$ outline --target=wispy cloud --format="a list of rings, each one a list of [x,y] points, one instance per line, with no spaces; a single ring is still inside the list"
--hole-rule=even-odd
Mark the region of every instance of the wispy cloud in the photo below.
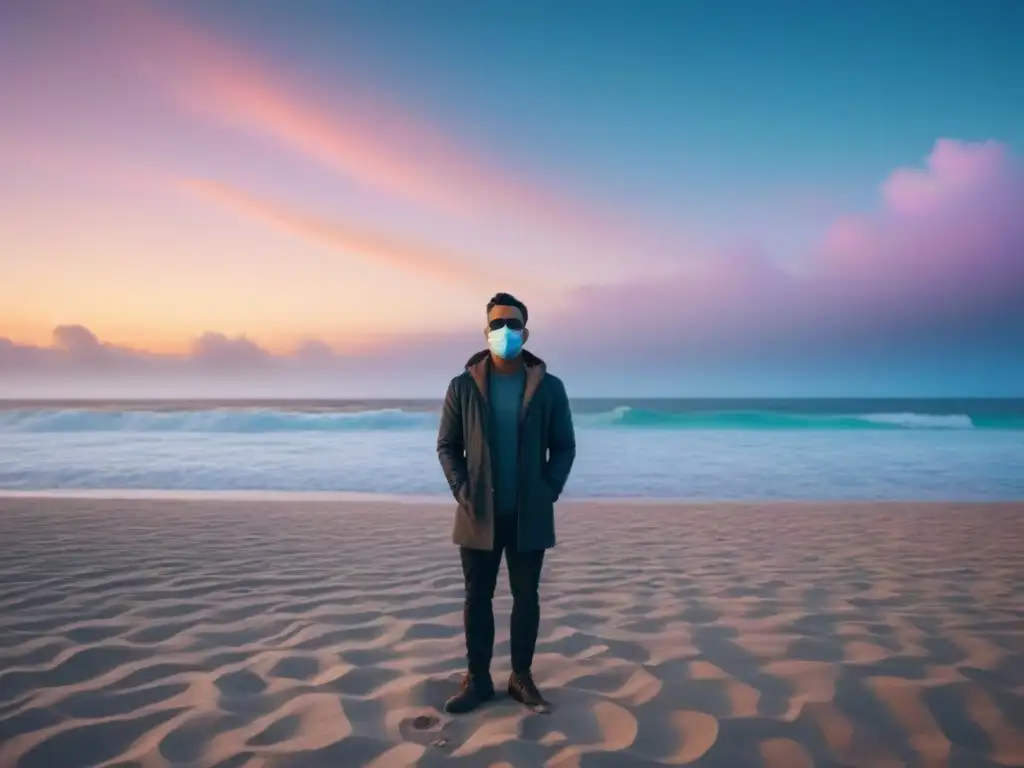
[[[411,240],[402,239],[394,234],[371,230],[356,223],[315,213],[257,195],[234,186],[206,179],[183,179],[176,182],[179,187],[191,194],[278,229],[327,246],[345,254],[404,271],[414,272],[432,279],[465,283],[476,286],[493,283],[496,277],[475,266],[467,258]]]
[[[625,254],[655,259],[683,237],[671,225],[643,226],[625,206],[614,206],[572,186],[572,180],[549,177],[547,170],[476,149],[438,121],[375,89],[373,81],[338,71],[329,87],[319,86],[305,73],[272,58],[256,44],[228,38],[191,20],[181,5],[101,0],[85,9],[75,4],[25,5],[26,35],[52,40],[46,51],[27,45],[4,51],[10,77],[0,77],[15,96],[15,109],[0,146],[0,162],[86,175],[135,187],[151,173],[196,175],[248,187],[247,161],[262,170],[271,166],[280,188],[267,190],[276,196],[311,175],[303,160],[334,175],[364,210],[373,207],[441,227],[479,244],[483,231],[493,241],[512,242],[542,258],[619,274]],[[238,151],[223,153],[224,139],[237,143]],[[8,154],[8,132],[20,142]],[[130,163],[136,167],[122,171],[115,166]]]
[[[120,18],[129,39],[146,41],[145,57],[159,59],[159,67],[150,61],[146,68],[181,108],[206,120],[270,140],[374,192],[436,212],[464,216],[511,219],[606,247],[612,239],[620,244],[645,235],[641,229],[620,221],[621,212],[594,204],[555,186],[550,180],[529,177],[520,167],[513,168],[473,150],[441,126],[341,76],[332,95],[317,91],[255,52],[190,23],[184,15],[163,12],[150,5],[138,4]]]

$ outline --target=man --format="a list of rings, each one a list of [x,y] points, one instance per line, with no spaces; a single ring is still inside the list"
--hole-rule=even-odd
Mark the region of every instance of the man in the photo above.
[[[437,444],[441,467],[458,504],[452,541],[459,546],[465,583],[464,620],[468,668],[460,689],[444,706],[449,713],[467,713],[495,695],[490,670],[494,639],[493,594],[504,551],[512,593],[511,640],[512,673],[508,685],[509,696],[530,707],[545,703],[530,674],[540,618],[538,590],[545,550],[555,545],[553,506],[566,484],[575,456],[575,438],[568,398],[562,381],[547,372],[544,361],[522,349],[529,336],[527,307],[510,294],[498,293],[488,302],[486,334],[489,348],[469,358],[464,372],[450,382],[443,407]]]

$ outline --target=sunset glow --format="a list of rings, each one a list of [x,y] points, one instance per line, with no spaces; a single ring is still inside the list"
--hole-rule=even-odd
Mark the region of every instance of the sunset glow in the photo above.
[[[1024,103],[1016,73],[1024,67],[1014,30],[1024,30],[1023,13],[1013,4],[950,5],[928,15],[877,3],[841,8],[693,12],[670,2],[630,14],[596,6],[586,30],[563,10],[464,7],[432,15],[412,2],[392,18],[371,4],[245,5],[113,1],[96,3],[14,2],[0,10],[0,88],[6,104],[0,135],[0,395],[31,390],[42,379],[70,373],[138,382],[184,365],[200,392],[206,364],[233,375],[237,355],[213,365],[211,355],[244,348],[307,379],[326,367],[408,382],[405,365],[424,358],[427,391],[481,343],[482,306],[495,290],[512,291],[529,302],[536,350],[563,358],[570,378],[592,375],[595,359],[615,358],[637,375],[594,385],[680,392],[784,386],[795,378],[808,391],[886,387],[880,379],[848,374],[869,364],[894,373],[897,388],[1024,392],[1024,364],[1018,359],[1024,324]]]

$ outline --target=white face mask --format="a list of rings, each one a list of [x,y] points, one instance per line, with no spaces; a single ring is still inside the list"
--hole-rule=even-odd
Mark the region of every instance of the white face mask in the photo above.
[[[488,332],[488,341],[491,351],[498,357],[502,359],[511,359],[516,357],[522,349],[523,343],[523,335],[522,331],[511,330],[506,325]]]

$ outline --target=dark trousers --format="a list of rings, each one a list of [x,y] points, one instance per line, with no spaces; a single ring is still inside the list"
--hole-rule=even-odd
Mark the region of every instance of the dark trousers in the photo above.
[[[493,650],[495,629],[492,602],[503,552],[506,560],[513,599],[510,632],[512,669],[517,673],[530,673],[536,644],[540,617],[539,596],[539,584],[545,551],[518,552],[516,545],[516,531],[517,521],[515,517],[497,517],[495,524],[495,547],[489,551],[460,548],[465,584],[464,623],[469,671],[472,675],[486,677],[489,673]]]

